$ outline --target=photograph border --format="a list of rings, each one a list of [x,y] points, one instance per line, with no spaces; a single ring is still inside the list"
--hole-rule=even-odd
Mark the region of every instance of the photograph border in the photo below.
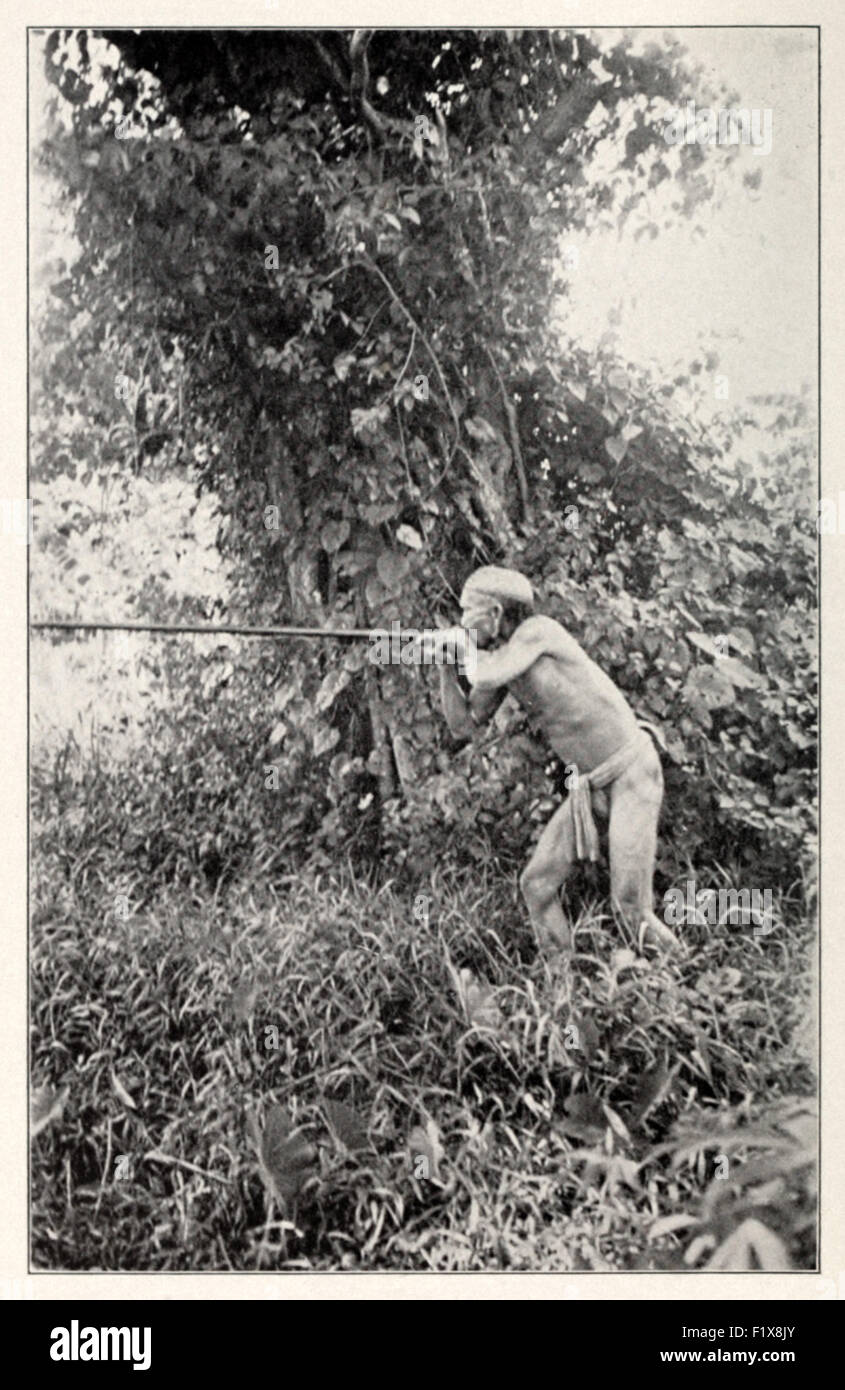
[[[691,1272],[68,1271],[33,1268],[30,1263],[31,1184],[26,1125],[20,1126],[29,1102],[29,547],[3,546],[3,591],[11,597],[3,616],[6,651],[11,651],[10,772],[2,791],[4,863],[17,865],[6,897],[7,943],[20,941],[20,909],[26,911],[26,946],[9,950],[15,969],[5,972],[2,987],[4,1053],[2,1171],[6,1199],[12,1198],[2,1227],[3,1278],[20,1284],[23,1298],[382,1298],[547,1297],[557,1299],[674,1298],[729,1299],[833,1297],[828,1286],[833,1278],[840,1298],[845,1296],[845,1259],[841,1215],[837,1224],[832,1214],[841,1209],[841,1180],[836,1182],[832,1165],[843,1155],[841,1104],[837,1113],[824,1103],[818,1132],[821,1187],[818,1217],[819,1253],[816,1271],[793,1270],[781,1274]],[[430,6],[428,24],[378,24],[373,10],[388,10],[384,5],[316,5],[328,20],[310,25],[257,22],[268,13],[262,0],[237,7],[238,23],[217,22],[218,15],[234,8],[217,3],[143,4],[133,6],[133,24],[109,21],[106,11],[118,11],[112,0],[94,6],[97,22],[62,18],[36,23],[18,13],[2,48],[7,90],[15,104],[3,156],[12,166],[3,213],[8,276],[14,278],[5,322],[7,375],[11,388],[3,405],[7,454],[4,462],[4,495],[14,496],[21,480],[19,445],[27,436],[26,404],[29,398],[29,45],[32,32],[56,27],[257,30],[351,28],[364,10],[377,27],[395,29],[501,28],[517,11],[522,27],[659,29],[796,28],[817,33],[818,203],[818,497],[836,495],[836,446],[842,454],[842,403],[836,400],[835,383],[841,377],[844,347],[841,321],[824,320],[823,286],[830,300],[842,291],[832,278],[840,263],[836,222],[842,196],[828,174],[824,185],[825,155],[832,166],[836,156],[822,147],[824,128],[834,130],[822,83],[822,59],[834,73],[845,48],[845,19],[829,2],[822,7],[836,16],[830,23],[791,22],[779,17],[802,9],[792,2],[768,4],[766,21],[736,22],[737,9],[760,14],[760,5],[716,6],[686,3],[659,7],[665,14],[655,21],[653,4],[627,4],[622,24],[606,22],[607,4]],[[825,630],[822,620],[824,602],[835,617],[837,600],[845,601],[845,574],[835,537],[826,545],[818,541],[818,628],[820,741],[818,808],[829,846],[845,829],[842,797],[833,777],[825,780],[821,764],[823,755],[833,767],[845,744],[835,699],[825,698],[825,681],[837,688],[843,656],[829,650],[823,665]],[[836,980],[841,966],[842,944],[828,941],[835,894],[825,872],[825,839],[819,834],[818,1087],[821,1102],[835,1092],[845,1006],[823,986],[822,959]],[[26,232],[15,220],[20,210],[20,179],[25,176]],[[708,23],[689,23],[679,16],[692,11],[707,11]],[[25,1206],[24,1262],[21,1265],[21,1195]],[[25,583],[21,602],[21,558],[16,550],[25,552]],[[826,1066],[832,1067],[833,1084],[824,1090]],[[719,23],[719,12],[730,9],[731,23]],[[274,17],[295,8],[282,0]],[[21,275],[28,294],[21,315]],[[23,1089],[16,1069],[27,1061]],[[66,7],[78,13],[91,7],[81,3]],[[25,1191],[21,1191],[21,1156],[24,1155]],[[25,814],[21,815],[22,785],[26,792]],[[669,21],[664,10],[671,8],[679,15]],[[26,1002],[24,1013],[19,992],[22,982]],[[251,8],[256,10],[256,24],[248,23]],[[26,496],[29,497],[29,463],[26,466]],[[201,11],[202,23],[187,22]]]

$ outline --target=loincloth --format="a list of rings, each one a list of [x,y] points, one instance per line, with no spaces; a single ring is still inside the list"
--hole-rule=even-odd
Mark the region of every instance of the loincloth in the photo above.
[[[635,735],[612,755],[588,774],[579,772],[569,793],[568,802],[573,829],[576,859],[594,861],[599,858],[599,838],[593,815],[592,800],[593,791],[600,790],[614,781],[648,749],[653,747],[651,739],[641,727]]]

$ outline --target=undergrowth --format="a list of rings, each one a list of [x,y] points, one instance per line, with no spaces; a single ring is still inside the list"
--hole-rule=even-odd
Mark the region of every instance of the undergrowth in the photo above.
[[[150,903],[117,898],[96,875],[65,872],[36,852],[32,887],[33,1261],[38,1268],[131,1270],[378,1269],[412,1270],[698,1268],[727,1257],[734,1267],[814,1266],[813,1105],[799,1098],[813,1095],[812,930],[793,902],[776,902],[773,933],[756,939],[750,927],[687,935],[688,955],[677,964],[644,957],[595,900],[581,907],[572,970],[554,969],[536,953],[511,877],[441,873],[416,894],[346,872],[235,885],[216,893],[163,888]],[[724,1242],[751,1233],[725,1256]]]

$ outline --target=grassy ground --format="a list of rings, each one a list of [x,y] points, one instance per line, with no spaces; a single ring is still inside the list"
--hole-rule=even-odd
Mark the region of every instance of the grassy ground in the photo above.
[[[446,877],[427,886],[425,901],[346,877],[236,888],[205,900],[164,890],[152,908],[126,910],[89,877],[36,861],[33,875],[32,1064],[36,1120],[32,1149],[32,1259],[41,1268],[144,1270],[230,1269],[597,1270],[703,1267],[714,1255],[740,1268],[815,1262],[811,1107],[794,1098],[812,1095],[811,930],[796,909],[780,903],[772,936],[755,940],[749,927],[696,937],[693,954],[677,965],[641,957],[596,903],[581,911],[573,972],[555,973],[537,956],[509,879]]]

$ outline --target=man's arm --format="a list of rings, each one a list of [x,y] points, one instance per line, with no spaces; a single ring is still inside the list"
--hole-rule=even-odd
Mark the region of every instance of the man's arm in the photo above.
[[[440,681],[441,703],[445,720],[453,738],[465,740],[471,738],[473,733],[473,725],[469,713],[467,699],[459,683],[457,668],[453,665],[442,664],[440,668]]]
[[[505,645],[492,652],[477,651],[472,662],[467,662],[467,678],[474,691],[488,693],[505,687],[527,671],[537,659],[549,650],[549,634],[546,630],[546,621],[539,617],[526,620],[516,631]]]
[[[467,695],[462,686],[457,666],[444,664],[440,668],[441,703],[448,727],[453,737],[466,740],[472,737],[475,727],[487,722],[491,718],[508,694],[507,687],[502,687],[492,691],[480,691],[470,688]]]
[[[503,686],[495,690],[481,691],[476,688],[471,690],[469,698],[469,707],[472,720],[475,725],[483,724],[490,720],[509,693],[507,687]]]

